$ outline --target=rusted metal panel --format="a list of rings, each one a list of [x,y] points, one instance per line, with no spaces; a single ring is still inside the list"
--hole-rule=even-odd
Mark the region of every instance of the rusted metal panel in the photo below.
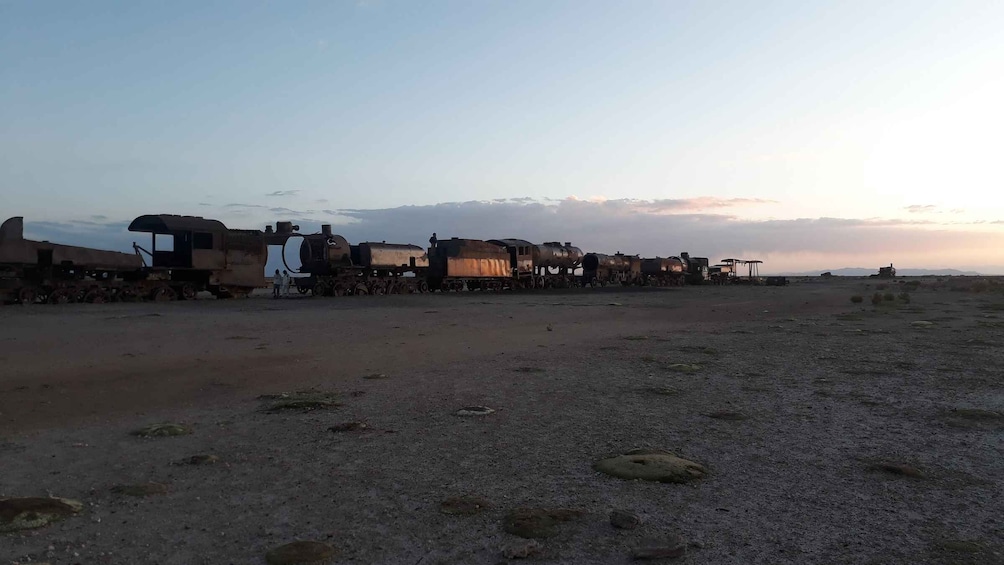
[[[458,278],[486,278],[507,277],[511,276],[511,273],[508,259],[447,257],[447,269],[446,276]]]
[[[425,268],[429,266],[429,259],[426,251],[420,247],[413,245],[364,242],[359,244],[359,255],[362,266],[375,269],[385,268],[385,269],[402,267],[419,268]]]
[[[680,259],[675,257],[663,258],[655,257],[657,258],[647,258],[641,260],[641,273],[648,275],[660,275],[678,273],[683,273],[685,269],[683,263]]]

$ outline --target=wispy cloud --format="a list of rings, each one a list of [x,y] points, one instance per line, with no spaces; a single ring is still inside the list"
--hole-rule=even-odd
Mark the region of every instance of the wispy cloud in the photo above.
[[[934,205],[911,205],[904,208],[907,211],[911,213],[928,213],[936,211],[938,207]]]
[[[273,192],[264,194],[266,195],[264,196],[273,197],[294,196],[300,193],[300,190],[278,190]]]

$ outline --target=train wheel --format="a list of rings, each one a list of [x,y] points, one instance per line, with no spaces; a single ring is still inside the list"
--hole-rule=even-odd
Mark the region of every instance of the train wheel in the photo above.
[[[88,303],[105,303],[107,299],[105,292],[100,289],[91,289],[84,297],[84,301]]]
[[[27,305],[34,304],[37,298],[37,294],[35,290],[31,288],[21,288],[18,294],[18,302],[23,305]]]
[[[65,289],[58,289],[51,292],[48,296],[47,302],[50,304],[66,304],[72,302],[72,296],[70,292]]]
[[[164,302],[174,300],[178,294],[174,290],[169,287],[163,286],[154,289],[150,294],[150,299],[157,302]],[[232,295],[228,288],[227,294],[228,296]]]
[[[387,284],[381,281],[377,281],[370,285],[368,288],[369,293],[373,295],[385,295],[387,292]]]
[[[302,295],[306,295],[309,291],[310,293],[312,289],[309,288],[304,286],[297,286],[297,292]]]
[[[364,284],[360,283],[354,286],[353,295],[361,296],[369,294],[369,289]]]
[[[430,290],[428,282],[424,280],[422,280],[418,282],[417,287],[417,291],[420,293],[426,293]]]
[[[318,297],[326,295],[326,287],[323,283],[318,281],[310,289],[311,295],[314,297]]]
[[[182,300],[195,300],[197,296],[197,291],[193,284],[185,284],[180,287],[178,294]]]

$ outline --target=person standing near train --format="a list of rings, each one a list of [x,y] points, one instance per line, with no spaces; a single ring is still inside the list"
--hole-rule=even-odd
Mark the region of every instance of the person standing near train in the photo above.
[[[276,269],[273,278],[273,298],[279,298],[283,282],[283,278],[279,270],[280,269]]]
[[[282,295],[286,297],[289,293],[291,284],[291,277],[287,270],[282,270]]]

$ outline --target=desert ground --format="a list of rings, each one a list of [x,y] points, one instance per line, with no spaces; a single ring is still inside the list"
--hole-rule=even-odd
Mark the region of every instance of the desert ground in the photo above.
[[[0,533],[0,564],[264,564],[269,550],[297,540],[322,542],[332,549],[332,563],[417,564],[528,562],[591,564],[625,563],[647,556],[676,564],[830,564],[1004,563],[1004,295],[927,279],[810,279],[782,287],[701,287],[367,297],[213,300],[178,303],[0,307],[0,498],[55,496],[80,501],[80,511],[42,527]],[[700,471],[682,483],[627,480],[596,471],[595,462],[634,449],[664,450],[699,465]],[[184,435],[142,438],[133,432],[159,422],[178,424]],[[513,528],[518,516],[561,516],[535,530]],[[462,416],[458,410],[488,406],[491,414]]]

